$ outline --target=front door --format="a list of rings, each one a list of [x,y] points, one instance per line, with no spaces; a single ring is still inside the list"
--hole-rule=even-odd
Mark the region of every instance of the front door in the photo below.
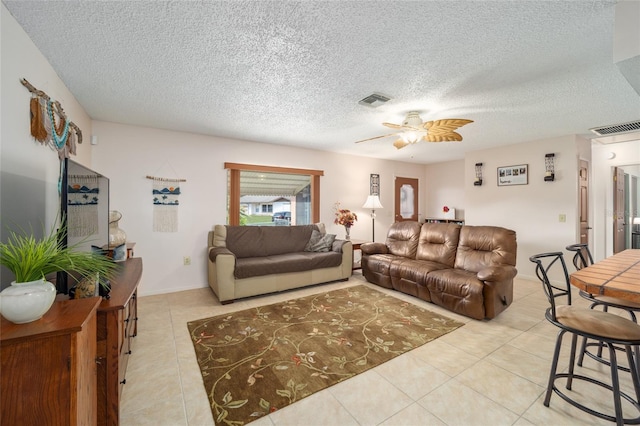
[[[395,179],[395,222],[406,221],[418,221],[418,179],[397,177]]]

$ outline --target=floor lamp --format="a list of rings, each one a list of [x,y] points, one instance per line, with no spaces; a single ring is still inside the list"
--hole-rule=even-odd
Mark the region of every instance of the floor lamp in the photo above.
[[[369,195],[362,208],[372,209],[371,215],[372,221],[372,241],[375,242],[375,209],[379,209],[383,208],[379,199],[378,195]]]

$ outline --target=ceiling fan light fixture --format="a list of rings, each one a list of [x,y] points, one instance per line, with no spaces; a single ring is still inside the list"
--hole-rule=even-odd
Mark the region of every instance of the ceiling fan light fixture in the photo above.
[[[420,141],[424,135],[424,132],[420,131],[404,131],[400,136],[404,142],[412,144],[414,144]]]
[[[418,112],[413,111],[408,113],[405,119],[402,124],[404,126],[408,126],[416,128],[422,128],[423,124],[423,121],[420,116]]]

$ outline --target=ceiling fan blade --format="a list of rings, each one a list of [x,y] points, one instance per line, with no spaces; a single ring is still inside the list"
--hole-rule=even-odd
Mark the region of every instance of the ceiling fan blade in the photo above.
[[[472,120],[462,119],[441,119],[443,120],[427,121],[423,126],[428,132],[424,139],[430,142],[457,141],[462,141],[462,136],[453,130],[473,122]]]
[[[444,119],[440,120],[430,121],[424,123],[423,127],[430,133],[435,134],[445,134],[453,131],[460,127],[473,122],[472,120],[462,119]]]
[[[392,136],[398,134],[396,133],[390,133],[392,134],[383,135],[366,139],[357,141],[354,143],[359,143],[368,141],[378,139],[387,137]]]
[[[393,123],[383,122],[382,124],[387,127],[393,128],[396,129],[400,129],[404,126],[397,124]]]
[[[395,141],[394,141],[393,145],[396,149],[400,149],[405,147],[406,146],[410,144],[406,142],[400,138]]]
[[[458,141],[462,141],[462,137],[459,133],[455,132],[451,132],[445,135],[434,135],[428,134],[424,136],[424,140],[428,142],[441,142]]]

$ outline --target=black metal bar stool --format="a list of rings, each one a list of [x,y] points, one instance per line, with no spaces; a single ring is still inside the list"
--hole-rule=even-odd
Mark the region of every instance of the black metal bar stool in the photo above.
[[[608,296],[596,295],[580,290],[579,295],[591,302],[590,308],[601,307],[604,312],[608,312],[609,307],[611,307],[626,311],[632,321],[637,323],[636,312],[640,312],[640,304],[625,300]],[[573,257],[573,264],[577,271],[594,263],[592,255],[587,244],[581,243],[567,246],[566,250],[570,251],[575,253]],[[602,357],[604,345],[599,342],[588,343],[586,338],[582,341],[582,346],[578,360],[578,365],[582,366],[585,354],[593,359],[606,365],[610,365],[608,360]],[[635,362],[636,368],[640,368],[640,350],[637,346],[635,349]],[[624,371],[629,371],[628,367],[620,366],[617,367]],[[593,353],[588,350],[593,347],[597,349],[597,353]],[[617,347],[620,351],[625,348]]]
[[[530,261],[536,264],[536,274],[542,284],[550,305],[545,314],[546,319],[560,329],[557,338],[544,403],[545,407],[549,407],[552,391],[574,407],[595,416],[619,424],[640,424],[640,383],[637,371],[634,367],[630,369],[635,392],[635,399],[620,390],[618,366],[615,346],[623,346],[630,366],[634,365],[632,347],[640,345],[640,326],[632,321],[617,315],[602,311],[571,306],[571,291],[567,269],[562,252],[540,253],[530,257]],[[611,380],[611,385],[591,377],[575,373],[575,355],[578,337],[589,338],[601,343],[609,349]],[[573,380],[585,381],[612,391],[615,416],[597,411],[571,398],[570,394],[561,390],[556,384],[557,380],[566,378],[566,389],[571,391]],[[567,332],[571,335],[570,363],[568,373],[558,373],[557,369],[563,338]],[[622,408],[622,398],[632,404],[639,413],[638,417],[624,419]],[[549,272],[553,267],[561,269],[563,282],[559,284],[552,283],[549,277]],[[556,299],[567,296],[567,305],[557,305]]]

